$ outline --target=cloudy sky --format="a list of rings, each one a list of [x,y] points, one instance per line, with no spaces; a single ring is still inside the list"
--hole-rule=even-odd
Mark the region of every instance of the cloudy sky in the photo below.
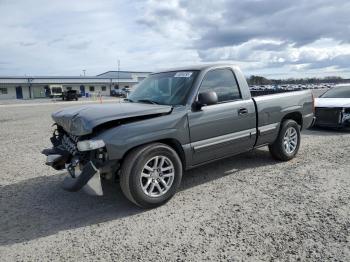
[[[256,74],[278,78],[339,75],[350,78],[350,0],[211,0],[173,0],[161,1],[73,0],[48,1],[44,0],[0,0],[0,75],[80,75],[85,68],[87,75],[94,75],[110,70],[116,70],[118,58],[121,62],[121,70],[142,70],[151,71],[163,68],[193,64],[219,62],[230,62],[240,65],[246,75]]]

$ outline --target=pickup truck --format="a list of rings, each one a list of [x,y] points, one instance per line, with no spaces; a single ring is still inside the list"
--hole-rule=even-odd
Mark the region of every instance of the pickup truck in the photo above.
[[[239,68],[229,64],[220,65],[216,64],[173,69],[154,73],[140,83],[127,99],[119,103],[85,105],[62,109],[52,114],[56,127],[51,140],[53,147],[42,151],[47,157],[46,164],[58,170],[67,169],[68,173],[63,182],[62,187],[69,191],[77,191],[81,189],[91,194],[102,195],[101,179],[112,179],[119,182],[124,195],[132,202],[144,208],[151,208],[164,204],[175,194],[180,184],[183,173],[189,169],[220,159],[252,150],[267,145],[272,156],[281,161],[288,161],[296,156],[301,142],[300,130],[309,127],[314,121],[314,106],[311,91],[301,91],[275,94],[252,98],[245,78]]]

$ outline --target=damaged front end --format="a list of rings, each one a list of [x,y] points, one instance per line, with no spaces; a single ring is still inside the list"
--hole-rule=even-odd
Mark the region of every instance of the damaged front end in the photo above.
[[[111,175],[116,168],[108,159],[108,157],[103,140],[94,140],[87,136],[75,136],[66,132],[62,127],[56,124],[56,129],[50,139],[53,146],[51,149],[45,149],[41,152],[47,156],[46,164],[57,170],[67,169],[69,175],[64,180],[62,186],[65,190],[72,192],[78,191],[82,189],[88,193],[94,195],[103,195],[103,192],[101,182],[101,176],[105,177]]]
[[[315,112],[316,120],[315,125],[318,126],[324,127],[339,128],[345,128],[350,127],[350,108],[334,108],[322,107],[318,107]]]
[[[342,121],[343,126],[346,127],[350,127],[350,108],[343,108]]]

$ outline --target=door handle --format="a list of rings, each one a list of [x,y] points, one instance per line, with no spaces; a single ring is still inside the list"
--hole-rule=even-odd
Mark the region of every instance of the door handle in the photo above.
[[[238,110],[238,114],[240,115],[244,115],[249,113],[248,112],[247,108],[241,108]]]

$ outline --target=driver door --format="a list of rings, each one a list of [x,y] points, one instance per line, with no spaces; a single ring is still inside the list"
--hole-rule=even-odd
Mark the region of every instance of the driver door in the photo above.
[[[203,92],[212,91],[216,92],[218,96],[218,104],[206,106],[197,111],[193,110],[188,114],[191,144],[193,155],[193,165],[235,154],[252,149],[255,142],[256,132],[255,106],[252,99],[247,100],[243,100],[240,91],[234,72],[229,68],[222,68],[209,71],[203,78],[200,88],[199,93]]]

